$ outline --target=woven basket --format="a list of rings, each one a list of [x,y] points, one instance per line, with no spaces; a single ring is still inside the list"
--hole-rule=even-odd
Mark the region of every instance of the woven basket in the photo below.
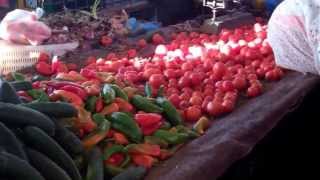
[[[52,55],[56,55],[60,56],[64,54],[68,51],[71,51],[78,47],[79,43],[77,42],[63,44],[43,45],[39,46],[19,45],[11,44],[4,41],[0,40],[0,74],[5,73],[18,71],[23,69],[29,67],[33,66],[36,63],[41,52],[44,52]]]

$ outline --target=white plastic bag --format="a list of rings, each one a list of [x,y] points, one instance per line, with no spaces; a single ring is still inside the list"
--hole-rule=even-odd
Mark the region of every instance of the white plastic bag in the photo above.
[[[42,16],[43,12],[39,8],[36,12],[32,12],[24,10],[17,9],[10,12],[5,16],[1,22],[0,27],[0,38],[1,38],[7,41],[15,43],[24,44],[38,45],[51,36],[51,29],[46,25],[42,22],[37,20]]]
[[[274,52],[276,61],[277,64],[282,67],[306,73],[320,74],[320,48],[319,44],[320,36],[320,0],[284,0],[275,10],[269,22],[268,29],[268,40]]]

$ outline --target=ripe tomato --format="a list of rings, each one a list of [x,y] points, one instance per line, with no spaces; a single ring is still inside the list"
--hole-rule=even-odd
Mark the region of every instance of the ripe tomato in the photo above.
[[[222,102],[218,101],[212,101],[208,103],[207,106],[207,113],[213,116],[217,116],[221,115],[224,111],[224,107],[222,106]]]
[[[190,104],[193,105],[201,105],[203,100],[202,101],[202,97],[200,96],[192,96],[189,101]]]
[[[200,118],[202,114],[201,113],[201,109],[195,106],[192,106],[188,108],[185,111],[185,116],[186,120],[191,122],[195,122]]]
[[[152,76],[150,75],[157,74],[161,74],[161,71],[157,68],[147,68],[149,69],[145,69],[143,72],[143,77],[147,80]]]
[[[167,69],[164,71],[164,75],[168,78],[176,78],[177,76],[176,75],[176,71],[173,69]]]
[[[223,109],[224,112],[228,113],[233,111],[234,107],[235,104],[233,100],[230,100],[226,99],[228,100],[224,100],[221,105],[222,105]]]
[[[257,86],[250,86],[247,91],[247,96],[250,97],[255,97],[260,95],[261,93],[261,89]]]
[[[235,89],[234,85],[233,85],[232,81],[223,81],[222,84],[222,90],[225,92],[231,91]]]
[[[165,80],[163,75],[161,74],[154,74],[150,76],[149,81],[150,85],[153,87],[158,88],[165,83]]]
[[[200,76],[203,76],[199,73],[193,73],[190,75],[191,83],[193,86],[197,86],[201,84],[202,82],[203,77]]]
[[[181,100],[178,94],[171,94],[173,95],[169,96],[168,100],[177,108],[178,108]]]
[[[137,44],[140,48],[143,48],[147,46],[147,43],[145,39],[140,39]]]
[[[179,79],[178,84],[178,85],[180,88],[189,87],[191,85],[191,81],[189,77],[185,76],[183,76]]]
[[[180,97],[181,100],[184,100],[189,102],[189,100],[191,97],[192,96],[188,93],[185,93],[185,92],[181,94]]]
[[[153,35],[152,40],[154,44],[163,44],[165,42],[164,38],[159,34],[157,33]]]
[[[247,84],[247,82],[245,78],[241,77],[236,77],[232,82],[235,88],[239,90],[242,90],[246,88]]]
[[[191,64],[193,63],[187,62],[186,62],[181,65],[181,69],[184,71],[189,71],[193,69],[195,67]]]
[[[226,68],[224,64],[220,62],[218,62],[214,64],[213,68],[212,72],[213,70],[213,74],[212,74],[216,79],[217,77],[217,80],[221,79],[224,74],[225,74],[226,70]]]
[[[182,100],[179,105],[179,108],[183,110],[189,107],[189,105],[188,101],[184,100]]]

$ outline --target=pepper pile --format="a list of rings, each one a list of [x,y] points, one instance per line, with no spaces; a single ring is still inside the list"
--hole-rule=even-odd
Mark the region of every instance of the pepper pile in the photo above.
[[[202,135],[209,126],[209,120],[204,117],[200,119],[198,124],[191,128],[184,126],[182,118],[174,106],[163,96],[163,92],[159,91],[157,95],[150,97],[150,91],[139,92],[138,89],[131,87],[122,82],[117,80],[111,73],[105,72],[97,72],[87,69],[83,69],[79,72],[73,71],[69,71],[67,66],[55,57],[50,64],[47,56],[42,55],[36,67],[37,71],[42,75],[32,76],[32,85],[22,74],[16,73],[9,74],[6,79],[13,80],[21,79],[25,83],[29,83],[29,87],[21,88],[16,87],[17,93],[26,103],[43,102],[67,102],[77,109],[78,114],[76,117],[62,120],[66,122],[73,130],[81,140],[84,148],[89,155],[86,158],[89,164],[84,170],[84,176],[91,177],[88,179],[95,179],[104,175],[113,176],[119,175],[128,171],[132,171],[132,167],[137,167],[150,168],[159,161],[165,160],[173,155],[181,146],[189,141]],[[46,63],[46,69],[38,66],[42,63]],[[103,168],[97,171],[97,167]],[[92,170],[94,173],[90,174]]]

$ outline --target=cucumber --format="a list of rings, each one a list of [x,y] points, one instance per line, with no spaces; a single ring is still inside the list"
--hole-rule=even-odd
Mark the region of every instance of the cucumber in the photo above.
[[[54,139],[53,139],[40,129],[36,127],[29,126],[29,127],[24,128],[24,136],[26,140],[25,140],[27,145],[29,145],[40,152],[44,154],[58,165],[67,172],[70,177],[74,180],[81,180],[81,177],[79,172],[75,164],[72,159]]]
[[[22,103],[22,102],[19,97],[16,93],[15,89],[11,86],[8,82],[0,80],[0,102],[10,103],[14,104],[18,104]]]
[[[11,177],[8,179],[21,180],[45,180],[43,176],[35,169],[31,166],[29,165],[27,161],[22,160],[18,157],[4,151],[0,151],[0,176]]]
[[[22,145],[20,141],[19,143],[19,140],[11,130],[7,128],[4,124],[0,122],[0,146],[2,147],[8,152],[18,157],[23,160],[27,160],[27,157],[24,150]]]
[[[13,81],[15,82],[10,82],[11,86],[17,91],[27,91],[32,89],[32,83],[28,81]]]
[[[72,106],[72,105],[68,103],[58,102],[34,102],[32,103],[22,104],[22,106],[30,108],[40,112],[48,116],[58,118],[64,118],[73,117],[77,116],[77,109]]]
[[[26,151],[28,156],[30,160],[31,165],[37,169],[46,180],[72,180],[63,169],[62,169],[55,163],[47,157],[41,153],[32,149],[28,148]]]
[[[146,169],[143,167],[131,167],[127,169],[123,172],[116,176],[111,179],[114,180],[140,180],[144,178],[142,177],[144,177],[146,173]]]
[[[86,177],[86,180],[103,180],[104,178],[104,169],[103,160],[103,156],[99,148],[96,147],[89,151],[88,158],[88,165]]]
[[[5,103],[0,102],[0,121],[8,126],[21,127],[30,126],[34,126],[38,127],[42,129],[50,135],[54,135],[55,130],[55,126],[51,119],[39,112],[29,108],[17,105],[16,105]]]
[[[84,148],[80,139],[72,132],[59,123],[56,119],[52,119],[56,126],[55,136],[53,137],[56,141],[70,156],[74,157],[84,152]]]

